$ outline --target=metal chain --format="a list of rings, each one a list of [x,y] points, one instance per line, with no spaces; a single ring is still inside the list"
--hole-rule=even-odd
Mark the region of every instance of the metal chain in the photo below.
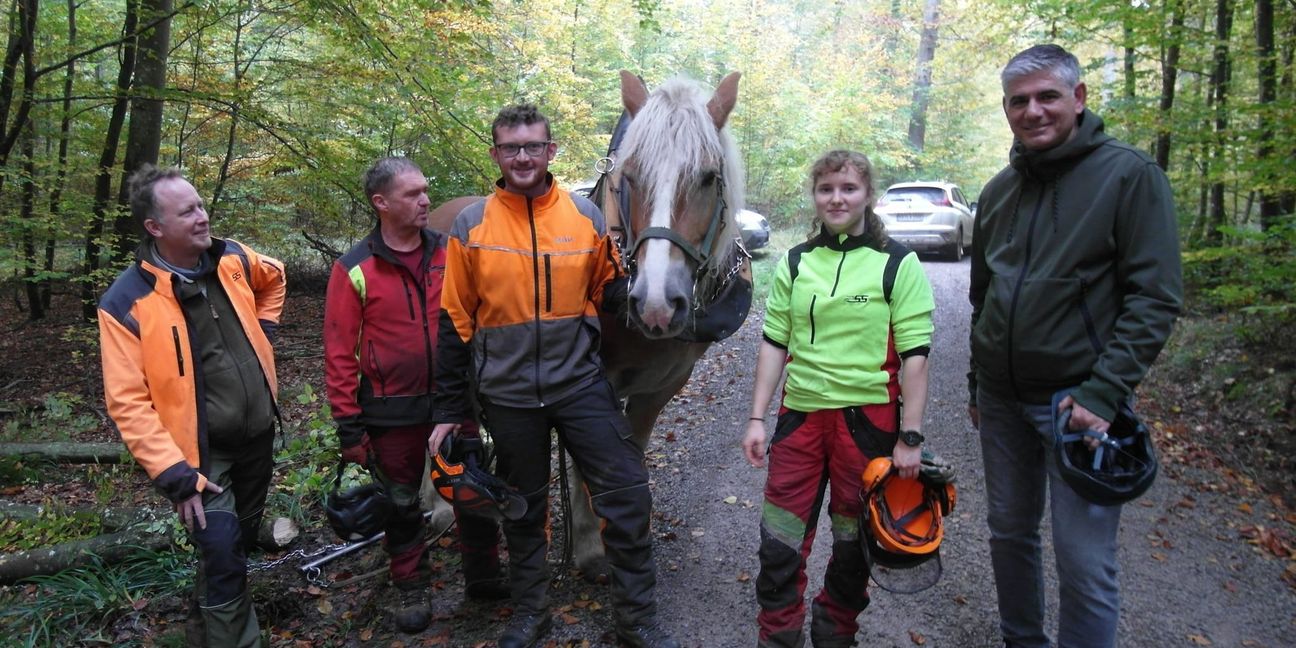
[[[312,552],[308,552],[303,549],[299,549],[289,552],[277,559],[259,562],[248,565],[246,572],[250,574],[273,569],[288,561],[298,559],[307,559],[314,558],[347,546],[347,543],[326,545]]]

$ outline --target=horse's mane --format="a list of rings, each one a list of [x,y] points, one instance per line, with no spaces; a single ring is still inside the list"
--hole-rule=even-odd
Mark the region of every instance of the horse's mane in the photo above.
[[[650,204],[663,189],[673,195],[677,177],[695,177],[715,160],[721,160],[724,180],[724,196],[728,209],[707,263],[706,273],[713,276],[728,271],[733,262],[733,247],[738,234],[734,214],[744,206],[745,178],[740,156],[727,128],[717,131],[706,106],[709,96],[693,80],[673,78],[654,90],[643,107],[634,117],[621,148],[622,159],[636,159],[638,173],[637,180]]]

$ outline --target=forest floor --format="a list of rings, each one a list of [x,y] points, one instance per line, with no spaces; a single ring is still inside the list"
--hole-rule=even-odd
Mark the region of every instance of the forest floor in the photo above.
[[[1120,643],[1127,646],[1284,646],[1296,635],[1296,527],[1290,361],[1268,356],[1248,357],[1205,323],[1181,328],[1141,391],[1140,413],[1153,428],[1164,470],[1149,493],[1125,509],[1121,534],[1123,600]],[[664,411],[646,454],[656,498],[653,529],[658,566],[660,615],[686,647],[754,646],[757,527],[765,472],[748,467],[736,446],[748,404],[762,313],[755,311],[736,336],[714,346],[698,365],[692,381]],[[873,604],[861,617],[861,646],[997,646],[996,605],[987,551],[979,447],[964,408],[967,330],[966,263],[925,262],[939,305],[927,428],[929,444],[959,469],[959,499],[943,546],[944,578],[920,595],[899,595],[873,588]],[[252,558],[267,568],[249,576],[260,620],[272,646],[492,646],[510,612],[506,604],[465,601],[452,538],[432,543],[434,623],[426,632],[414,636],[395,633],[388,615],[395,594],[379,577],[344,586],[340,581],[383,568],[383,552],[374,548],[328,565],[315,583],[301,576],[301,555],[279,551]],[[17,308],[18,291],[6,286],[0,323],[0,441],[116,441],[103,409],[95,327],[79,318],[70,296],[58,298],[51,318],[31,324]],[[276,345],[282,410],[288,435],[303,437],[321,412],[323,389],[320,335],[322,292],[318,287],[291,293]],[[0,500],[166,507],[139,470],[129,465],[23,470],[0,462]],[[556,623],[545,646],[612,646],[610,598],[605,584],[589,583],[561,563],[561,510],[555,509],[551,605]],[[184,645],[185,599],[174,592],[104,615],[95,635],[77,641],[85,645]],[[305,531],[290,549],[312,552],[337,543],[318,508],[319,481],[302,478],[332,471],[326,460],[311,466],[286,465],[277,470],[270,514],[298,517]],[[821,519],[820,542],[809,562],[809,593],[821,584],[828,533]],[[0,589],[5,604],[22,605],[44,595],[41,586],[26,584]],[[1266,393],[1264,408],[1238,398],[1237,381]],[[1250,367],[1224,384],[1212,370],[1222,362]],[[1050,624],[1056,624],[1056,593],[1047,601]],[[1057,583],[1050,566],[1045,577],[1055,593]],[[1051,551],[1045,523],[1046,565]]]

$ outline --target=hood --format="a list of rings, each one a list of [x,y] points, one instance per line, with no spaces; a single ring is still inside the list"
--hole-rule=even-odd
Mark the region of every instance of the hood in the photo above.
[[[1104,132],[1104,124],[1101,118],[1086,108],[1077,120],[1075,134],[1067,141],[1053,148],[1041,151],[1032,151],[1025,148],[1020,141],[1014,140],[1010,153],[1010,165],[1027,178],[1040,181],[1050,181],[1063,174],[1077,161],[1112,138]]]

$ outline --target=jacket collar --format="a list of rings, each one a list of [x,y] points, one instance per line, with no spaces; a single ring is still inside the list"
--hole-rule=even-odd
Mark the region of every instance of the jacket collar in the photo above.
[[[376,224],[367,237],[370,248],[374,255],[396,265],[402,265],[395,253],[385,242],[382,236],[380,224]],[[422,258],[424,265],[440,242],[440,235],[424,227],[420,232],[422,243]]]
[[[877,247],[874,240],[867,231],[857,236],[845,233],[839,234],[834,234],[828,231],[825,227],[821,226],[820,230],[813,240],[814,246],[823,246],[835,251],[846,252],[864,247]]]
[[[136,264],[138,269],[148,282],[156,287],[158,280],[165,280],[165,289],[175,282],[177,275],[169,270],[157,259],[155,248],[150,237],[146,238],[137,247],[135,251]],[[212,237],[212,244],[205,253],[205,258],[202,266],[206,274],[215,270],[225,252],[227,245],[225,240]]]
[[[559,196],[566,192],[559,188],[558,184],[551,173],[546,173],[546,179],[548,186],[548,190],[540,196],[533,198],[504,189],[504,182],[503,177],[495,182],[495,197],[502,202],[510,212],[519,213],[526,213],[529,205],[533,213],[546,209],[557,203]]]
[[[1042,181],[1050,181],[1062,175],[1092,151],[1112,138],[1104,132],[1104,124],[1101,118],[1086,108],[1077,120],[1075,135],[1067,141],[1053,148],[1042,151],[1032,151],[1025,148],[1019,140],[1014,140],[1010,153],[1010,165],[1027,178]]]

